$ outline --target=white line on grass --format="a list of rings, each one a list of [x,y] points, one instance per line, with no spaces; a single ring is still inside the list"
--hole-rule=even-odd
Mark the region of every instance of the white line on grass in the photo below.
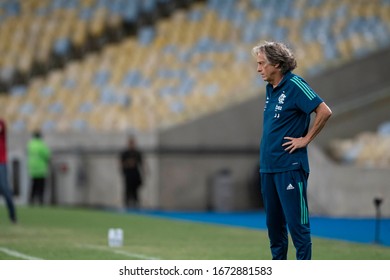
[[[114,253],[123,255],[129,257],[145,260],[159,260],[159,258],[148,256],[140,254],[134,253],[129,252],[116,249],[113,249],[109,247],[94,245],[89,245],[85,244],[83,245],[79,245],[82,247],[100,250],[109,251]]]
[[[29,260],[41,260],[41,259],[36,257],[27,255],[14,250],[9,249],[4,247],[0,247],[0,251],[10,256],[16,257],[19,258]]]

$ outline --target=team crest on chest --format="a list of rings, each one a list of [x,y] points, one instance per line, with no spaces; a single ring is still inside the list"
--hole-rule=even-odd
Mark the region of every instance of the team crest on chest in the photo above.
[[[284,103],[286,96],[283,92],[279,97],[278,100],[279,104],[284,104]]]

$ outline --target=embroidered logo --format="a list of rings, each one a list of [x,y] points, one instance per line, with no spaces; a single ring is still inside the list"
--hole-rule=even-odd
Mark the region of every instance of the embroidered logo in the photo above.
[[[284,108],[282,106],[276,105],[275,107],[275,111],[280,111]]]
[[[280,113],[278,112],[282,111],[283,107],[278,105],[276,105],[275,108],[275,113],[274,118],[280,118]]]
[[[284,104],[284,103],[286,96],[283,92],[279,97],[278,100],[279,104]]]
[[[291,190],[296,189],[291,185],[293,184],[289,184],[286,189],[287,190]]]

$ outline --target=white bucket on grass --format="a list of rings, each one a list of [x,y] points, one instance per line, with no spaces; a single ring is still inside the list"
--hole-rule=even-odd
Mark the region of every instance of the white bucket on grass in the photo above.
[[[123,239],[124,235],[123,233],[123,229],[119,228],[110,228],[108,231],[108,245],[111,247],[119,247],[123,246]]]

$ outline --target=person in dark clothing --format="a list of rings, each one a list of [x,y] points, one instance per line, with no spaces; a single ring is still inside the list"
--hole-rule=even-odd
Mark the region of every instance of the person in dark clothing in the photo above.
[[[139,197],[138,192],[142,184],[143,178],[143,167],[142,156],[141,152],[137,149],[136,145],[136,141],[132,136],[128,140],[128,146],[125,150],[121,152],[120,157],[120,164],[122,172],[123,180],[125,188],[124,197],[124,204],[127,208],[131,207],[138,208],[139,206]]]
[[[305,80],[291,72],[298,66],[294,54],[285,44],[277,42],[265,42],[254,47],[251,51],[257,62],[257,71],[266,83],[266,97],[263,112],[263,130],[260,147],[260,165],[261,189],[264,202],[270,247],[273,259],[287,259],[289,232],[296,250],[296,258],[300,260],[310,260],[312,253],[311,230],[309,218],[307,191],[309,171],[310,173],[307,147],[321,131],[332,114],[330,109],[323,100],[309,85]],[[311,113],[315,114],[312,127],[310,125]]]

